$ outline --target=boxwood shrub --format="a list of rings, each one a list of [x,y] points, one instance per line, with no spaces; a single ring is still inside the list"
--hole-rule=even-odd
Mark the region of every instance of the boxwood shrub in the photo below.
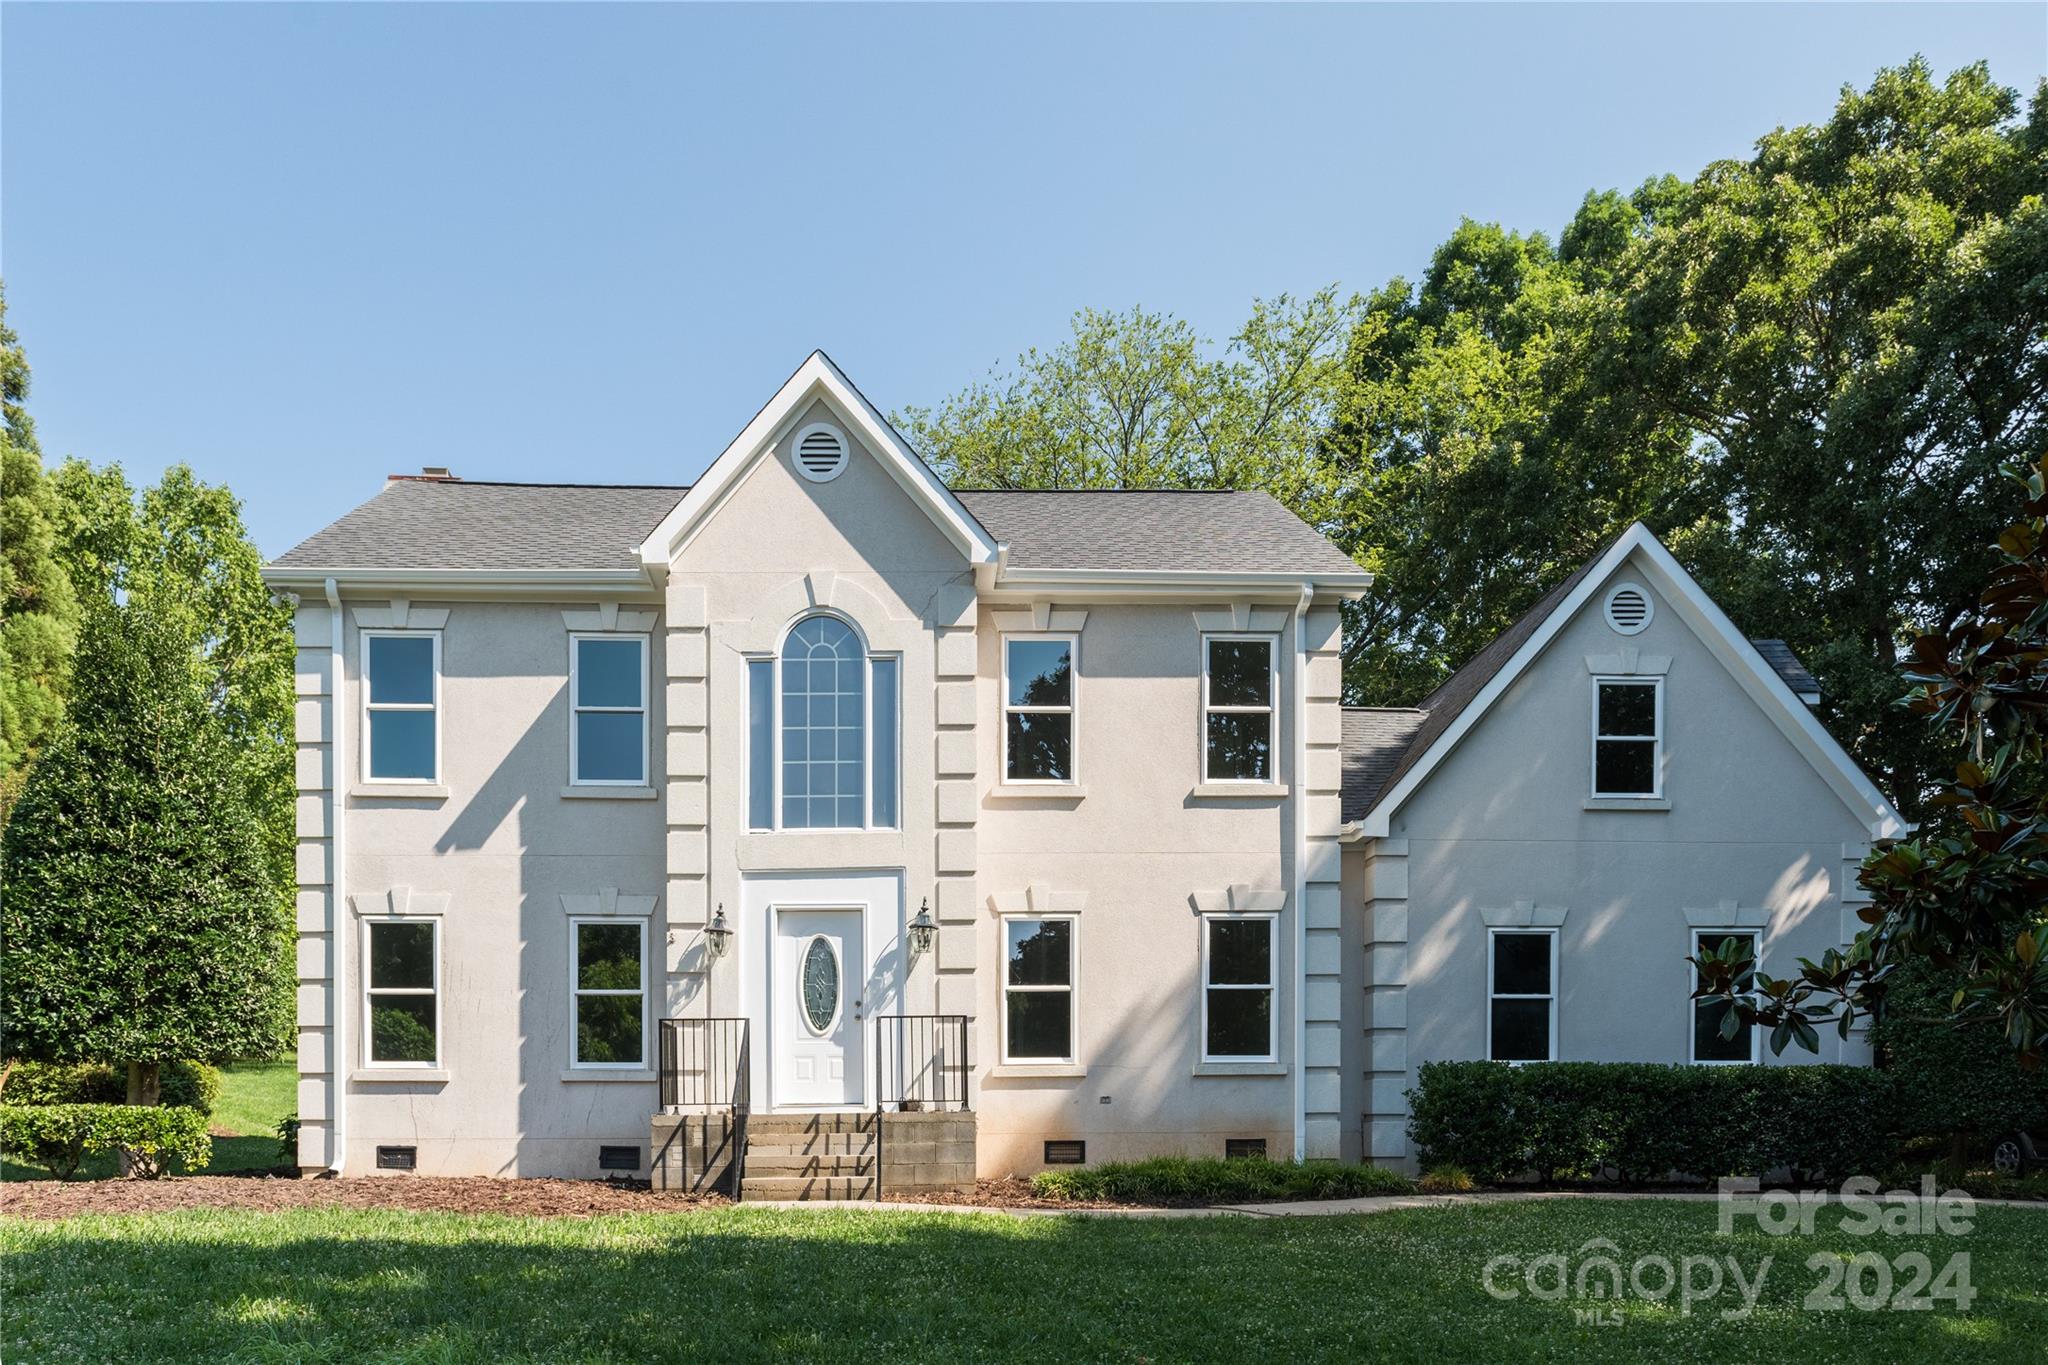
[[[1377,1167],[1321,1162],[1302,1163],[1256,1159],[1161,1157],[1048,1171],[1033,1178],[1034,1192],[1042,1197],[1067,1200],[1156,1204],[1216,1204],[1345,1198],[1414,1192],[1413,1183],[1397,1172]]]
[[[0,1103],[11,1105],[99,1104],[120,1105],[126,1103],[126,1072],[104,1063],[52,1063],[25,1061],[15,1063],[0,1094]],[[220,1071],[209,1065],[191,1061],[174,1061],[162,1065],[159,1073],[160,1101],[163,1105],[189,1107],[210,1115],[216,1105],[223,1082]]]
[[[1902,1129],[1898,1087],[1891,1075],[1866,1068],[1834,1065],[1754,1066],[1671,1066],[1650,1064],[1567,1062],[1514,1066],[1492,1062],[1432,1062],[1422,1066],[1411,1099],[1410,1133],[1422,1165],[1456,1164],[1487,1184],[1530,1175],[1545,1182],[1612,1178],[1631,1183],[1789,1172],[1796,1180],[1835,1180],[1882,1173],[1896,1160]]]
[[[132,1172],[149,1179],[163,1174],[175,1160],[189,1170],[204,1166],[212,1154],[206,1113],[188,1106],[136,1106],[97,1104],[54,1104],[46,1105],[0,1105],[0,1151],[41,1165],[67,1180],[88,1155],[124,1152],[130,1155]]]

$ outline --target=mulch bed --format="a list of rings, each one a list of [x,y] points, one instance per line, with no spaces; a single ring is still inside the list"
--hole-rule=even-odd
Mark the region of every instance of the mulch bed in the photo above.
[[[641,1184],[557,1179],[374,1177],[300,1179],[288,1176],[186,1176],[152,1180],[10,1181],[0,1185],[0,1216],[50,1220],[82,1215],[145,1213],[185,1209],[239,1208],[266,1211],[330,1207],[549,1217],[582,1217],[618,1213],[685,1212],[728,1203],[722,1197],[656,1192]]]

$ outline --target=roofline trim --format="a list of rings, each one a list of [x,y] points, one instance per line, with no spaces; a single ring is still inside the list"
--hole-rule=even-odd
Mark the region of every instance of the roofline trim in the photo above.
[[[1015,568],[1005,565],[997,572],[993,585],[998,589],[1062,588],[1072,586],[1100,585],[1108,588],[1157,587],[1239,588],[1277,591],[1286,589],[1297,593],[1305,583],[1319,590],[1361,594],[1372,586],[1375,575],[1365,570],[1329,573],[1311,573],[1272,571],[1192,570],[1143,570],[1072,568]]]
[[[823,396],[838,410],[884,467],[974,565],[995,562],[996,542],[935,474],[822,350],[814,350],[750,421],[639,546],[640,563],[651,574],[666,575],[669,564],[815,397]]]
[[[262,580],[273,589],[320,589],[328,579],[340,580],[347,587],[389,591],[410,590],[462,596],[518,596],[550,591],[585,593],[598,591],[616,594],[656,593],[659,587],[642,569],[579,569],[565,568],[492,570],[404,568],[347,568],[268,564],[262,568]]]
[[[1722,610],[1640,520],[1623,533],[1569,594],[1559,601],[1531,635],[1394,786],[1384,791],[1359,824],[1359,838],[1381,838],[1389,835],[1392,816],[1562,630],[1625,562],[1640,554],[1639,567],[1729,672],[1843,801],[1864,822],[1873,839],[1896,838],[1908,833],[1910,826]]]

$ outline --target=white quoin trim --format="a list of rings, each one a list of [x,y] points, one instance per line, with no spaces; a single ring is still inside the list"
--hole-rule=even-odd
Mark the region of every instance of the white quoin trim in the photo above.
[[[739,485],[747,472],[790,432],[814,401],[824,401],[922,510],[975,565],[996,563],[997,545],[989,534],[823,351],[814,351],[776,392],[638,549],[642,565],[652,575],[661,576],[696,532]]]
[[[1630,564],[1659,593],[1801,755],[1877,840],[1902,837],[1911,827],[1717,605],[1642,522],[1632,525],[1550,614],[1392,789],[1385,792],[1359,826],[1361,838],[1388,837],[1393,815],[1543,652],[1563,629],[1606,585],[1623,564]]]

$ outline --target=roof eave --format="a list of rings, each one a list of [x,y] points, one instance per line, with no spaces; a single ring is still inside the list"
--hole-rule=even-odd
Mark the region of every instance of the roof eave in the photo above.
[[[1305,585],[1316,593],[1351,600],[1362,596],[1372,586],[1374,575],[1362,570],[1349,572],[1150,570],[1067,568],[1019,568],[1005,564],[994,573],[984,592],[1025,594],[1050,590],[1078,598],[1090,595],[1179,595],[1192,591],[1274,596],[1294,601]]]
[[[383,591],[431,593],[443,597],[528,597],[547,592],[633,594],[658,592],[660,584],[641,568],[548,568],[492,570],[280,565],[272,563],[261,570],[265,584],[276,591],[320,589],[330,578],[346,589],[372,588]]]

